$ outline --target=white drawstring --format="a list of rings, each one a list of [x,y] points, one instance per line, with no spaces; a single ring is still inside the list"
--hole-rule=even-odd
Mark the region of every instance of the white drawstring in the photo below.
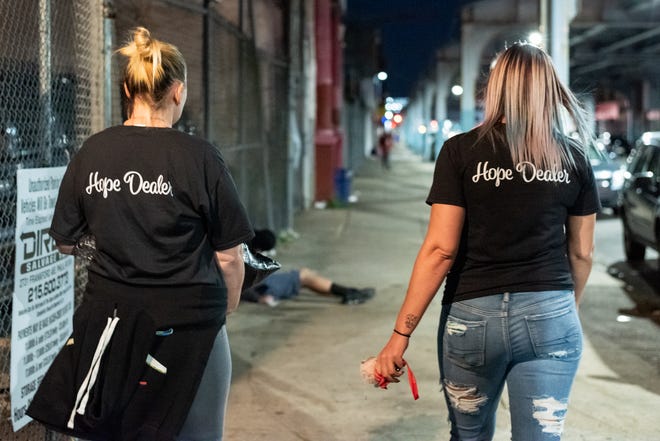
[[[75,404],[71,413],[67,426],[70,430],[74,428],[74,421],[76,412],[81,415],[84,415],[86,406],[89,398],[90,392],[95,382],[97,377],[101,359],[111,338],[119,318],[117,317],[112,318],[108,317],[106,327],[101,335],[88,372],[78,391]]]

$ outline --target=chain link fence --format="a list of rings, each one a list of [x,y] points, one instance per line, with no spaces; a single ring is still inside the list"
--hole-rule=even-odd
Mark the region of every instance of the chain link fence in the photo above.
[[[37,424],[30,424],[17,433],[13,433],[11,424],[9,386],[11,319],[15,248],[14,244],[16,189],[16,169],[66,165],[70,157],[79,147],[84,139],[101,125],[94,115],[99,115],[99,66],[103,66],[100,45],[101,16],[101,3],[93,0],[52,1],[47,0],[0,1],[0,341],[0,440],[20,440],[61,439],[56,435],[50,434]],[[79,289],[85,282],[85,271],[78,271],[76,283]]]
[[[228,21],[221,8],[212,9],[209,22],[210,53],[209,62],[210,75],[208,92],[211,99],[209,109],[209,140],[218,146],[228,163],[242,199],[256,228],[270,228],[275,230],[287,224],[287,192],[293,190],[287,187],[288,130],[288,64],[280,53],[284,51],[284,37],[279,42],[276,35],[266,35],[261,38],[272,38],[273,52],[259,51],[256,46],[257,33],[264,30],[260,25],[255,25],[256,18],[251,2],[244,2],[245,6],[234,23]],[[262,14],[276,23],[283,21],[284,10],[273,2],[269,11]]]
[[[204,137],[218,147],[227,161],[255,227],[278,229],[287,226],[293,210],[287,194],[296,190],[288,173],[289,66],[285,56],[287,2],[240,0],[225,2],[207,2],[200,0],[14,0],[0,2],[0,440],[64,440],[68,438],[46,430],[32,422],[15,434],[11,425],[9,383],[16,214],[16,169],[65,166],[88,136],[109,124],[118,124],[122,121],[118,64],[110,59],[110,51],[120,46],[132,28],[139,25],[148,27],[155,37],[176,44],[188,62],[188,99],[185,111],[177,127],[181,130]],[[86,282],[84,263],[76,258],[76,305]],[[261,28],[263,23],[255,25],[254,3],[261,9],[256,12],[266,24],[279,21],[280,32]],[[257,50],[258,35],[270,44],[269,50]]]

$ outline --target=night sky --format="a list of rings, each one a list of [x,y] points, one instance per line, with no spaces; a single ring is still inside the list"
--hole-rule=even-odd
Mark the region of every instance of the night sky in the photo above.
[[[472,2],[464,0],[347,0],[346,19],[356,24],[380,28],[382,32],[382,43],[388,77],[386,88],[390,95],[396,97],[408,96],[414,83],[433,60],[434,50],[451,41],[460,39],[460,6]]]

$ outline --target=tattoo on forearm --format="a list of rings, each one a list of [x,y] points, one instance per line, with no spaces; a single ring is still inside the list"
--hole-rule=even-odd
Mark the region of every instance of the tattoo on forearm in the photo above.
[[[419,320],[419,317],[413,314],[409,314],[407,315],[406,316],[405,325],[408,330],[413,330],[416,326]]]

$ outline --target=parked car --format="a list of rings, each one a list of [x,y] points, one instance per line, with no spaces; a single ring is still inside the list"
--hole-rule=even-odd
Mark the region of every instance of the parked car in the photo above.
[[[609,157],[613,159],[617,157],[626,158],[630,153],[632,149],[632,145],[626,138],[626,137],[620,134],[612,134],[609,132],[605,131],[598,136],[597,143],[600,149],[604,151]]]
[[[660,132],[648,132],[643,134],[629,157],[621,201],[621,217],[623,224],[624,244],[627,261],[644,261],[645,249],[649,247],[656,250],[660,249]]]
[[[611,158],[604,152],[592,146],[588,153],[589,157],[597,184],[600,201],[603,207],[612,209],[615,215],[619,212],[620,204],[620,193],[623,187],[625,171],[625,165]]]

